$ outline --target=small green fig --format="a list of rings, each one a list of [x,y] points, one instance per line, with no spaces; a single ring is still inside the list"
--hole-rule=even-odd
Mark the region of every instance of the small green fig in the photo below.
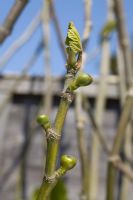
[[[62,168],[66,171],[71,169],[75,166],[77,161],[75,157],[69,156],[67,155],[63,155],[61,158],[60,164]]]
[[[37,122],[46,129],[50,128],[51,126],[51,124],[48,116],[46,115],[39,115],[37,118]]]
[[[76,84],[78,87],[85,86],[86,86],[92,83],[93,80],[91,76],[83,72],[80,72],[76,78]]]
[[[81,72],[80,72],[75,79],[76,80],[74,80],[69,84],[68,89],[71,91],[73,91],[80,87],[85,86],[86,86],[92,83],[93,80],[91,76],[85,73]]]

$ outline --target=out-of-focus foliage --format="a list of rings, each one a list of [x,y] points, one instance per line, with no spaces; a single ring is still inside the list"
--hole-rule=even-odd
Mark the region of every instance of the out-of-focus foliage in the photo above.
[[[57,183],[55,187],[53,189],[51,193],[50,200],[68,200],[67,191],[65,184],[63,180],[64,179],[60,179]],[[36,200],[38,195],[39,189],[39,188],[35,190],[32,195],[31,200]]]
[[[110,73],[114,75],[118,75],[118,69],[117,64],[117,60],[115,55],[113,55],[110,59]]]
[[[67,191],[65,184],[63,180],[64,179],[60,179],[52,191],[50,200],[68,200]]]
[[[100,39],[101,41],[105,38],[109,37],[112,32],[116,29],[117,25],[115,20],[111,20],[113,21],[108,21],[104,26],[102,30],[100,35]]]

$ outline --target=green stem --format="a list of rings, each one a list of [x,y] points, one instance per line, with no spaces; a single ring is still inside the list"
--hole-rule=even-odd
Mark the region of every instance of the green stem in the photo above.
[[[58,153],[59,146],[60,142],[59,140],[48,140],[47,143],[47,151],[46,158],[45,175],[47,176],[51,176],[54,172],[55,170]],[[65,119],[69,106],[70,102],[65,98],[62,98],[60,102],[60,103],[57,114],[55,119],[54,128],[55,132],[60,136],[61,136],[61,131],[63,127]],[[40,189],[38,199],[36,200],[47,200],[50,193],[55,184],[48,183],[44,180],[42,184]]]
[[[59,138],[61,137],[61,133],[64,123],[69,106],[72,100],[73,91],[74,90],[70,91],[68,86],[75,77],[77,72],[81,66],[82,56],[82,48],[79,34],[74,26],[75,25],[71,22],[68,27],[68,31],[65,43],[66,43],[67,47],[67,55],[68,53],[67,62],[67,66],[66,64],[67,70],[66,80],[65,83],[63,93],[58,110],[55,120],[53,130],[58,137],[56,138],[47,138],[47,151],[46,156],[45,175],[38,196],[37,200],[48,200],[49,196],[49,195],[55,184],[57,179],[57,177],[53,179],[49,183],[48,179],[54,176],[52,175],[58,175],[55,172],[56,164],[58,153],[60,142]],[[76,160],[71,158],[67,156],[66,156],[62,158],[61,163],[66,169],[63,173],[75,166],[76,162]],[[47,120],[41,119],[41,121],[45,121]],[[76,59],[77,55],[78,53],[78,58]],[[58,178],[60,177],[59,175]]]
[[[47,151],[46,160],[46,164],[45,173],[50,176],[51,174],[52,176],[52,174],[55,169],[55,168],[57,157],[59,146],[59,140],[52,140],[48,142]],[[65,99],[61,99],[61,100],[58,111],[56,117],[54,126],[55,128],[55,132],[59,135],[61,135],[61,131],[63,127],[64,122],[66,115],[67,112],[69,107],[69,103]]]

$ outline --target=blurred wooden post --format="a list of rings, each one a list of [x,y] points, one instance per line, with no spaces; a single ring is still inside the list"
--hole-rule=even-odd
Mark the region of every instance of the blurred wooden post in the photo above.
[[[102,128],[102,126],[104,111],[106,102],[107,88],[107,82],[109,74],[110,60],[110,46],[109,42],[107,38],[104,38],[102,44],[102,56],[101,61],[100,76],[100,80],[98,88],[98,92],[96,100],[95,109],[95,119],[97,124],[101,131]],[[95,133],[93,133],[92,150],[90,168],[90,173],[89,196],[89,200],[97,200],[98,191],[99,183],[99,168],[100,158],[101,146],[98,138]],[[110,0],[108,0],[108,20],[112,20],[112,5]]]
[[[121,50],[123,58],[125,69],[125,74],[126,82],[127,86],[131,86],[129,85],[133,84],[133,70],[132,63],[131,48],[129,39],[126,27],[123,4],[123,0],[113,0],[114,4],[114,12],[116,17],[118,30],[118,37]]]
[[[113,0],[114,6],[114,12],[116,17],[118,30],[118,39],[119,43],[118,52],[118,70],[120,81],[120,88],[121,104],[123,107],[123,103],[125,102],[125,95],[126,91],[129,87],[133,85],[133,69],[132,56],[131,58],[132,52],[130,42],[127,31],[125,20],[125,15],[123,3],[123,0]],[[126,131],[125,138],[124,147],[123,152],[124,150],[125,157],[130,157],[131,153],[131,149],[132,143],[131,141],[132,131],[133,126],[131,120],[128,124]],[[128,197],[128,186],[130,183],[130,182],[126,177],[124,174],[122,177],[122,180],[120,192],[120,199],[123,200],[127,199]]]
[[[75,108],[75,112],[76,124],[77,134],[78,150],[80,159],[81,177],[81,189],[80,200],[89,200],[89,163],[88,150],[86,141],[85,130],[85,122],[86,122],[83,109],[83,98],[82,89],[80,88],[81,89],[76,92],[76,98],[75,103],[76,101]],[[86,56],[85,52],[87,45],[88,42],[90,38],[91,29],[92,25],[91,18],[92,0],[84,0],[84,10],[85,22],[82,39],[83,56],[81,70],[83,69],[86,61]]]
[[[0,43],[3,43],[4,41],[7,37],[8,36],[10,35],[15,23],[16,23],[16,22],[20,15],[23,10],[28,2],[28,0],[19,0],[15,1],[15,2],[12,7],[4,22],[3,26],[0,26]]]
[[[128,93],[124,106],[120,119],[116,135],[115,136],[115,137],[112,150],[111,156],[114,156],[119,155],[122,143],[124,139],[126,130],[128,123],[131,118],[132,111],[133,105],[133,88],[131,88],[128,92]],[[114,186],[116,174],[116,171],[112,163],[109,163],[108,167],[107,182],[107,195],[106,199],[109,200],[114,200]]]
[[[76,97],[75,112],[76,122],[77,134],[77,138],[79,154],[80,159],[81,175],[81,193],[80,200],[89,200],[89,195],[88,191],[89,185],[89,157],[87,149],[87,145],[85,135],[85,122],[86,122],[82,107],[82,95],[81,91],[76,93]]]
[[[98,88],[98,92],[96,101],[95,110],[95,119],[97,123],[99,128],[101,129],[102,125],[104,110],[106,101],[107,85],[107,81],[109,69],[109,61],[110,57],[109,50],[109,44],[108,40],[104,40],[102,46],[102,56],[101,65],[100,80]],[[99,172],[100,154],[101,148],[99,140],[95,133],[93,133],[92,149],[90,167],[90,173],[89,196],[89,200],[96,200],[97,198],[99,182]]]
[[[44,50],[45,66],[45,70],[44,87],[46,88],[46,92],[44,100],[44,109],[41,110],[44,112],[46,113],[44,114],[50,115],[51,111],[52,103],[52,74],[50,62],[50,25],[49,27],[50,19],[50,4],[49,0],[45,0],[44,3],[42,11],[42,22],[43,36],[44,46],[45,46]]]

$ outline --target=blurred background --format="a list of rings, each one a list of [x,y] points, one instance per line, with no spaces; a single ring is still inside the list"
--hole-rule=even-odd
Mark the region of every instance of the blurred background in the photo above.
[[[88,189],[89,193],[87,200],[112,200],[116,199],[123,200],[132,200],[133,178],[132,174],[133,160],[133,134],[131,113],[128,114],[128,120],[123,121],[125,135],[122,140],[121,147],[118,152],[121,159],[128,169],[130,178],[120,169],[118,170],[114,187],[114,199],[107,199],[107,177],[109,153],[113,146],[121,120],[122,112],[129,103],[126,104],[128,89],[132,88],[133,72],[132,58],[133,52],[133,25],[132,20],[133,14],[132,10],[133,6],[133,1],[125,0],[121,1],[122,7],[115,5],[115,0],[103,0],[99,1],[93,0],[40,0],[36,1],[32,0],[16,0],[4,1],[0,0],[0,90],[0,195],[0,199],[11,200],[34,200],[34,194],[41,184],[44,173],[46,145],[46,140],[45,135],[41,127],[36,123],[36,117],[40,114],[45,113],[49,115],[52,122],[54,122],[60,99],[60,95],[63,88],[66,66],[65,39],[69,22],[73,21],[80,35],[84,45],[83,62],[83,70],[91,75],[94,79],[93,83],[77,92],[82,98],[79,106],[77,103],[78,94],[75,98],[68,112],[62,134],[62,141],[59,156],[64,153],[74,155],[78,158],[78,162],[75,168],[66,175],[58,184],[51,196],[51,200],[64,200],[83,199],[83,184],[85,176],[89,177]],[[81,136],[78,132],[79,110],[84,122]],[[82,150],[83,146],[87,158],[83,159]],[[83,171],[84,161],[87,166],[87,172]],[[84,146],[81,144],[80,137],[82,137]],[[112,22],[116,22],[114,26],[110,25]],[[133,108],[131,103],[129,111]],[[120,20],[122,15],[124,20]],[[117,6],[123,9],[117,9]]]

